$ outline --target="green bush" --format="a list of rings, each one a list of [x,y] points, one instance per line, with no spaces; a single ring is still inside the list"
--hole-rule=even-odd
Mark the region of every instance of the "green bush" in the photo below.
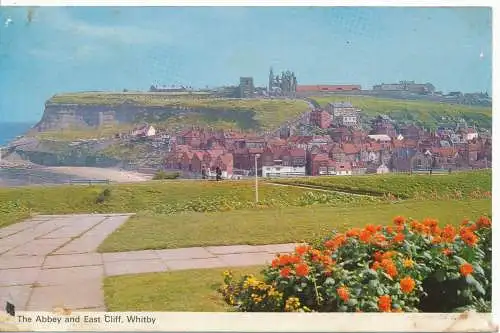
[[[305,244],[297,247],[294,253],[278,255],[263,272],[264,278],[261,282],[251,275],[234,282],[231,272],[225,272],[224,284],[220,291],[227,303],[244,312],[451,312],[460,312],[471,309],[481,312],[490,312],[492,295],[491,264],[491,220],[487,217],[481,217],[475,222],[465,220],[459,228],[447,225],[441,228],[436,220],[428,218],[420,222],[398,216],[394,220],[395,226],[377,226],[370,224],[362,228],[352,228],[344,233],[334,232],[332,236],[314,246]]]
[[[175,179],[179,178],[181,174],[178,172],[174,172],[168,173],[162,170],[160,170],[156,172],[153,177],[153,180],[160,180]]]
[[[97,205],[98,204],[102,204],[103,203],[111,197],[111,189],[107,188],[100,193],[99,194],[96,200]]]

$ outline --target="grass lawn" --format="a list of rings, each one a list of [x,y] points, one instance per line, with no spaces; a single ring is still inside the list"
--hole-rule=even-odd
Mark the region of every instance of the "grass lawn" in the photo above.
[[[367,223],[390,224],[394,216],[401,215],[418,219],[428,217],[437,218],[443,223],[460,223],[465,217],[476,218],[483,214],[491,214],[491,199],[479,199],[481,200],[417,201],[407,201],[396,203],[376,203],[357,206],[348,206],[340,207],[317,205],[302,207],[290,207],[232,211],[206,214],[192,212],[173,215],[139,215],[129,220],[103,242],[99,248],[99,252],[110,252],[151,249],[179,248],[184,247],[247,244],[261,244],[284,243],[302,241],[313,241],[328,234],[333,228],[363,226]]]
[[[195,109],[227,110],[236,112],[243,111],[253,111],[255,120],[261,129],[275,129],[283,123],[296,117],[309,110],[307,103],[301,100],[269,99],[236,99],[207,97],[206,95],[194,94],[193,95],[137,93],[111,93],[88,92],[55,95],[47,102],[57,104],[103,105],[115,106],[120,105],[126,102],[142,107],[183,107]]]
[[[230,311],[231,307],[225,304],[217,290],[222,284],[224,268],[211,269],[189,270],[172,272],[143,274],[109,277],[104,280],[105,301],[108,311],[134,312],[173,311],[216,312]],[[263,267],[259,266],[231,269],[236,278],[246,274],[253,274],[258,276]]]
[[[353,105],[362,109],[364,115],[372,117],[381,114],[385,114],[398,121],[419,122],[423,125],[430,126],[434,126],[442,122],[441,117],[450,117],[454,119],[462,117],[469,121],[475,121],[482,127],[491,128],[492,122],[492,107],[487,107],[460,105],[445,103],[440,103],[429,101],[423,101],[403,100],[373,97],[363,96],[337,96],[312,97],[321,105],[324,106],[331,102],[350,101]]]
[[[0,188],[0,228],[19,221],[33,214],[105,213],[136,213],[159,214],[172,214],[185,211],[197,211],[201,212],[221,210],[251,208],[254,204],[254,190],[252,181],[225,182],[197,181],[172,181],[155,181],[131,184],[120,184],[105,186],[87,186],[73,185],[38,187]],[[260,200],[271,205],[288,205],[303,196],[308,190],[303,188],[281,187],[262,183],[259,188]],[[96,203],[97,197],[107,188],[111,189],[111,195],[102,203]]]
[[[491,170],[478,170],[480,171],[458,172],[450,174],[429,176],[416,174],[412,175],[401,174],[369,175],[350,177],[341,177],[337,176],[327,177],[313,177],[290,179],[276,180],[275,183],[302,185],[312,185],[321,187],[327,189],[343,191],[353,193],[364,193],[377,195],[381,195],[390,193],[401,198],[413,198],[417,196],[421,196],[425,197],[429,195],[434,191],[439,195],[452,195],[458,190],[465,196],[478,189],[484,192],[492,190],[492,174]]]

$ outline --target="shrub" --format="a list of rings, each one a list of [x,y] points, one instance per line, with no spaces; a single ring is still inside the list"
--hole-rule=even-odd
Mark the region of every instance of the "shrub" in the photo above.
[[[108,199],[111,197],[111,189],[107,188],[100,193],[96,199],[96,203],[98,204],[102,204],[103,203]]]
[[[363,228],[353,228],[344,233],[334,232],[332,236],[314,246],[304,244],[296,247],[294,253],[277,255],[270,266],[263,271],[264,280],[260,281],[251,275],[234,282],[231,272],[225,272],[224,284],[220,291],[228,304],[235,306],[238,311],[255,311],[278,312],[286,311],[315,312],[451,312],[472,309],[484,312],[491,311],[491,219],[482,216],[475,222],[465,220],[458,229],[449,224],[441,228],[436,220],[428,218],[421,222],[398,216],[394,220],[395,225],[385,226],[367,225]]]
[[[176,179],[180,177],[180,173],[178,172],[174,172],[168,173],[162,170],[160,170],[154,174],[153,179],[154,180],[159,180],[172,179]]]

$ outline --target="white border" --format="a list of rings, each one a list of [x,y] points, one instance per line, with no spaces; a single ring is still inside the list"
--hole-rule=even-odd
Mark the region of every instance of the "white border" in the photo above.
[[[440,1],[430,0],[348,0],[244,0],[184,0],[146,0],[142,1],[138,0],[3,0],[0,2],[2,6],[146,6],[249,6],[303,6],[307,7],[312,6],[371,6],[418,7],[444,7],[451,6],[486,7],[494,6],[494,0],[444,0]]]
[[[161,318],[161,328],[147,327],[143,329],[139,328],[113,327],[122,330],[144,330],[211,331],[215,330],[224,331],[326,331],[436,331],[450,331],[485,330],[477,326],[463,327],[472,317],[464,318],[460,324],[453,324],[458,317],[450,315],[418,314],[391,315],[377,314],[355,314],[358,324],[353,325],[354,319],[348,314],[309,314],[305,315],[295,314],[263,314],[249,313],[234,314],[220,313],[216,314],[170,313],[158,313],[153,315]],[[493,87],[492,91],[493,101],[493,169],[500,165],[500,151],[496,133],[500,132],[500,122],[497,118],[497,107],[500,94],[497,88],[498,72],[496,65],[498,58],[498,46],[495,40],[499,41],[500,11],[494,0],[465,0],[441,1],[421,0],[417,1],[405,0],[334,0],[330,1],[312,0],[268,0],[240,0],[236,1],[226,0],[213,1],[193,0],[174,0],[170,1],[154,0],[139,1],[135,0],[89,0],[85,1],[55,0],[46,1],[34,0],[0,0],[0,6],[145,6],[305,6],[380,6],[413,7],[456,6],[493,7]],[[500,252],[500,221],[497,217],[497,209],[493,206],[493,250],[496,255]],[[493,323],[500,324],[500,283],[494,283],[493,294],[494,305],[493,310]],[[493,281],[500,281],[500,263],[494,258]],[[494,172],[493,181],[493,198],[500,197],[500,187]],[[61,330],[56,327],[32,327],[37,330]],[[107,329],[105,328],[91,327],[95,329]],[[483,317],[473,317],[479,319]]]

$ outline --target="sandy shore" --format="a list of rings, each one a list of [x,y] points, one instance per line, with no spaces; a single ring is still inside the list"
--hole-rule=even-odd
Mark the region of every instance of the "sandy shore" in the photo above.
[[[44,171],[45,170],[55,173],[70,175],[79,177],[81,179],[90,179],[109,180],[109,181],[122,183],[127,182],[140,182],[144,181],[151,180],[152,176],[136,172],[128,171],[117,169],[106,168],[86,167],[70,167],[64,166],[62,167],[44,167]]]

